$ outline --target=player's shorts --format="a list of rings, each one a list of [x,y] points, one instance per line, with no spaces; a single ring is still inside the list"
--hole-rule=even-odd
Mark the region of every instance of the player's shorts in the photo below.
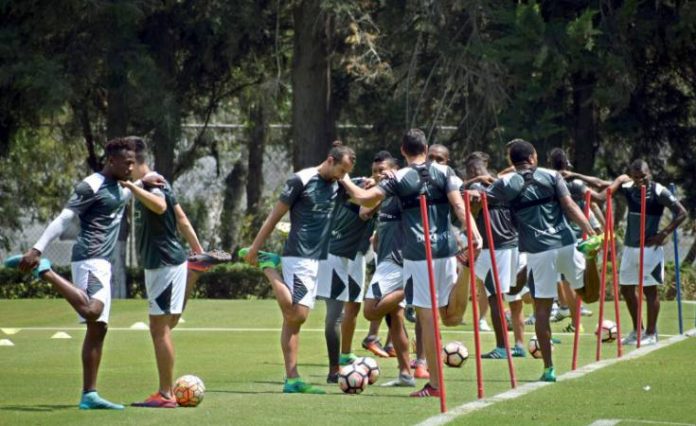
[[[323,299],[329,299],[347,302],[362,302],[364,294],[363,289],[365,277],[365,262],[363,253],[358,253],[354,259],[351,259],[328,254],[327,259],[320,261],[317,285],[317,297]]]
[[[72,276],[73,284],[78,288],[86,292],[89,298],[98,300],[104,304],[103,310],[96,322],[108,323],[110,311],[111,299],[111,286],[112,266],[110,262],[104,259],[98,259],[94,258],[71,263]],[[84,318],[78,314],[79,321],[82,323],[87,322]]]
[[[644,258],[643,281],[643,286],[650,286],[661,285],[664,281],[664,249],[662,246],[656,247],[644,247]],[[640,248],[634,247],[624,247],[623,253],[621,259],[619,274],[619,281],[621,285],[639,285]]]
[[[320,261],[317,259],[311,259],[296,257],[281,257],[283,281],[292,295],[293,304],[299,304],[312,309],[314,306],[317,290],[317,281]]]
[[[145,282],[147,291],[150,315],[177,315],[183,313],[183,308],[186,289],[187,277],[187,261],[181,264],[174,266],[167,266],[155,269],[145,269]]]
[[[578,289],[584,286],[585,259],[583,254],[576,250],[574,243],[557,249],[553,249],[538,253],[527,253],[528,269],[528,276],[527,283],[533,298],[557,298],[557,285],[559,274],[563,274],[573,289]]]
[[[423,308],[431,308],[431,302],[427,262],[426,260],[404,260],[403,270],[405,287],[404,286],[406,304]],[[457,280],[456,263],[456,258],[454,256],[445,258],[433,259],[433,266],[435,286],[437,296],[437,306],[442,307],[448,304],[450,294]]]
[[[403,267],[388,259],[381,262],[377,265],[375,272],[367,289],[365,297],[367,299],[380,299],[388,294],[404,288]]]
[[[518,261],[518,248],[510,248],[506,249],[495,249],[495,257],[499,281],[502,293],[505,295],[509,293],[512,283],[516,282],[516,278]],[[475,263],[475,271],[477,278],[483,282],[487,297],[497,294],[493,271],[490,251],[487,247],[481,253]]]

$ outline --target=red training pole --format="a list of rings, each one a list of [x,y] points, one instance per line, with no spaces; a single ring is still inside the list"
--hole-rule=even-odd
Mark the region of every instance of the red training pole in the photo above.
[[[435,287],[433,265],[432,250],[429,231],[429,219],[425,194],[420,194],[420,208],[423,226],[424,237],[424,241],[431,299],[431,304],[435,341],[435,348],[437,356],[437,370],[439,374],[438,380],[438,384],[440,392],[440,410],[442,413],[446,412],[446,397],[443,373],[443,363],[441,353],[442,349],[439,325],[438,305]]]
[[[493,272],[494,281],[496,288],[496,299],[499,310],[500,323],[503,330],[503,338],[507,356],[511,385],[512,388],[516,388],[517,381],[510,348],[509,341],[507,323],[504,312],[503,298],[500,284],[496,258],[495,257],[495,249],[493,240],[486,192],[481,193],[482,199],[483,215],[489,249],[491,260],[491,268]]]
[[[571,370],[577,369],[578,354],[581,316],[582,298],[581,294],[576,294],[576,306],[573,319],[574,329],[573,347],[572,356],[572,363]],[[591,194],[588,190],[585,194],[585,205],[583,211],[585,218],[589,220],[591,198]],[[582,240],[587,239],[587,234],[583,232]]]
[[[642,337],[642,310],[643,296],[644,278],[643,280],[644,268],[645,228],[646,200],[646,189],[645,185],[641,185],[641,200],[640,223],[640,251],[639,274],[639,279],[637,315],[637,340],[636,347],[640,349],[640,345]]]
[[[612,279],[614,298],[615,319],[617,331],[617,357],[622,357],[621,329],[620,322],[619,295],[619,289],[618,268],[616,260],[616,243],[614,229],[614,223],[613,204],[611,196],[611,189],[609,189],[607,195],[608,195],[606,208],[607,210],[607,217],[611,220],[606,225],[610,232],[610,243],[612,270]]]
[[[467,238],[468,244],[468,253],[470,276],[470,294],[472,302],[472,308],[474,332],[474,338],[476,361],[477,387],[477,394],[479,399],[484,398],[484,393],[482,367],[479,326],[479,315],[477,294],[475,268],[474,270],[475,260],[474,243],[472,229],[472,220],[470,200],[470,194],[465,191],[464,198],[466,213]]]
[[[610,224],[611,220],[610,216],[611,212],[608,208],[605,213],[605,223],[602,260],[602,274],[600,280],[599,307],[598,324],[596,331],[597,338],[596,339],[596,359],[598,362],[601,358],[602,328],[602,323],[604,319],[604,313],[606,289],[608,250],[608,242],[611,235],[609,228],[606,224]],[[611,188],[607,188],[607,197],[611,198]]]

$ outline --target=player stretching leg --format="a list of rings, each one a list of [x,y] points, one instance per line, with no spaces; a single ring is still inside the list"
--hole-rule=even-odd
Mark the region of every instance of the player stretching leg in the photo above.
[[[297,366],[300,330],[315,302],[319,261],[327,257],[331,220],[341,188],[337,182],[352,170],[355,159],[353,150],[336,142],[326,158],[319,166],[302,170],[296,173],[287,181],[278,201],[265,221],[251,246],[240,250],[240,256],[253,265],[258,264],[271,284],[283,316],[281,343],[285,364],[286,380],[283,389],[284,393],[309,393],[324,394],[323,390],[306,383],[300,378]],[[277,224],[289,210],[291,229],[285,245],[282,260],[275,254],[259,251]],[[282,276],[276,269],[282,263]]]

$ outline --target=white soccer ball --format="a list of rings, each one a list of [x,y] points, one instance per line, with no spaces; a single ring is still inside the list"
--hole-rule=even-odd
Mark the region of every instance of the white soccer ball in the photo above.
[[[541,348],[540,342],[536,336],[532,336],[528,343],[528,350],[532,357],[537,359],[542,358],[543,354]],[[553,342],[550,341],[552,353],[555,348]]]
[[[205,386],[202,380],[198,377],[194,375],[185,375],[178,378],[175,382],[173,389],[173,393],[179,406],[190,407],[195,407],[203,400],[205,393]]]
[[[338,374],[338,385],[343,392],[349,394],[359,394],[367,387],[369,380],[367,371],[362,366],[358,366],[354,364],[350,364],[341,368]]]
[[[468,358],[469,354],[468,350],[464,344],[457,341],[447,343],[442,350],[442,355],[444,363],[450,367],[458,368],[462,366]]]
[[[599,332],[601,332],[601,342],[611,342],[615,340],[617,336],[618,332],[616,324],[610,320],[603,320]],[[597,334],[597,331],[594,333]]]
[[[355,360],[353,364],[359,367],[364,368],[367,372],[368,377],[370,385],[374,384],[378,379],[381,373],[380,368],[375,359],[370,357],[360,357]]]

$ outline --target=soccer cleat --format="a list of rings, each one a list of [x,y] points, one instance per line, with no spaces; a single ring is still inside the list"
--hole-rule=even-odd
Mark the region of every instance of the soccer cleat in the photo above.
[[[299,378],[286,378],[283,388],[283,393],[294,393],[317,394],[323,394],[327,393],[324,390],[304,382]]]
[[[339,364],[340,366],[344,366],[352,364],[356,359],[357,361],[357,357],[355,354],[351,353],[346,353],[348,354],[341,353],[339,359]]]
[[[174,397],[167,398],[160,393],[161,392],[156,392],[147,398],[145,401],[132,403],[131,406],[138,407],[161,408],[176,408],[178,405]]]
[[[32,270],[33,277],[39,278],[41,274],[51,269],[51,262],[45,258],[41,258],[38,265]],[[22,259],[22,255],[14,255],[4,260],[4,266],[8,268],[18,268],[20,263]]]
[[[506,359],[507,357],[507,353],[504,347],[497,347],[495,348],[489,352],[481,355],[482,360],[483,359]]]
[[[591,259],[595,257],[597,253],[600,249],[603,243],[604,239],[604,234],[598,234],[581,242],[577,246],[577,250],[581,252],[587,259]]]
[[[276,269],[281,263],[281,258],[278,254],[264,251],[258,251],[258,267],[262,270],[267,268]],[[238,255],[241,259],[249,252],[249,248],[248,247],[238,250]]]
[[[430,383],[426,383],[424,387],[420,390],[412,393],[408,396],[413,397],[440,397],[440,393],[439,389],[436,389],[431,386]]]
[[[562,329],[563,332],[569,333],[573,333],[575,332],[575,328],[572,322],[573,321],[569,322],[567,326]],[[583,325],[581,324],[580,323],[579,332],[582,333],[585,331]]]
[[[329,384],[333,384],[338,383],[338,374],[337,372],[335,373],[329,373],[327,376],[326,383]]]
[[[230,253],[220,250],[212,250],[207,252],[192,255],[188,257],[188,269],[204,272],[216,265],[233,261]]]
[[[552,307],[550,314],[550,321],[553,322],[557,314],[559,309],[558,304],[556,301],[554,301]]]
[[[627,336],[622,339],[622,345],[633,345],[637,343],[637,332],[633,329]]]
[[[522,358],[526,357],[526,353],[525,348],[517,345],[512,348],[511,347],[512,357],[515,357]]]
[[[555,373],[554,367],[548,367],[550,368],[545,368],[543,373],[540,379],[540,381],[547,382],[555,382],[557,381]]]
[[[397,377],[397,379],[389,381],[380,385],[380,386],[385,387],[415,387],[416,383],[414,377],[408,374],[402,373]]]
[[[406,307],[404,311],[404,316],[406,320],[412,323],[416,323],[416,319],[415,308],[413,307]]]
[[[581,316],[591,316],[593,315],[593,311],[589,309],[583,304],[581,307]]]
[[[429,379],[430,375],[428,369],[426,365],[422,363],[417,363],[414,368],[414,377],[420,379]]]
[[[389,344],[384,347],[384,351],[388,354],[389,357],[395,357],[397,356],[396,351],[393,345]]]
[[[534,325],[536,321],[535,319],[535,315],[533,314],[532,314],[526,319],[525,320],[524,324],[527,325]]]
[[[641,347],[645,346],[649,346],[656,345],[658,341],[658,339],[657,334],[646,334],[642,336],[641,337],[641,341],[640,343]]]
[[[96,391],[90,391],[92,392],[83,393],[79,406],[79,408],[84,410],[89,409],[106,409],[123,410],[124,406],[120,404],[116,404],[106,400],[100,397]]]
[[[485,318],[481,318],[479,321],[479,330],[489,332],[487,331],[492,331],[491,327],[490,327]]]
[[[554,344],[560,344],[562,343],[560,338],[552,337],[551,339],[551,343]]]
[[[386,352],[382,346],[378,337],[374,336],[368,336],[363,340],[362,345],[363,348],[371,352],[378,357],[387,358],[391,355]]]
[[[570,317],[570,312],[569,308],[565,307],[559,307],[556,311],[555,315],[553,315],[550,319],[551,322],[559,322],[566,318]]]

